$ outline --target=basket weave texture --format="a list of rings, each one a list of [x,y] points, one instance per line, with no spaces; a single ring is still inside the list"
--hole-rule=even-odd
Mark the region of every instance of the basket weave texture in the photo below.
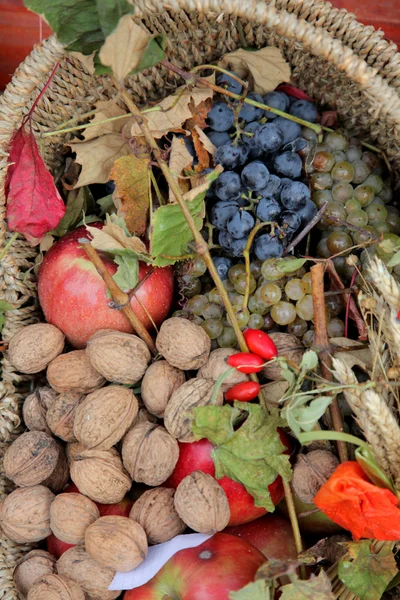
[[[140,0],[137,4],[137,19],[152,33],[164,32],[168,38],[167,55],[169,60],[186,69],[215,60],[239,47],[260,47],[271,45],[279,47],[290,64],[297,85],[323,105],[336,108],[342,121],[355,133],[367,136],[386,152],[395,172],[400,173],[400,55],[395,44],[385,41],[382,32],[360,24],[346,11],[333,8],[328,2],[308,0],[277,0],[258,2],[247,0],[170,0],[164,3],[160,0]],[[28,58],[21,64],[0,100],[0,252],[10,238],[5,219],[5,201],[3,185],[7,167],[8,145],[12,134],[28,111],[58,60],[60,66],[49,88],[34,112],[33,127],[36,133],[52,130],[69,119],[92,109],[96,101],[113,97],[115,91],[107,78],[94,80],[76,58],[66,55],[62,46],[52,37],[36,47]],[[42,319],[38,306],[36,281],[32,269],[37,253],[22,239],[16,239],[0,264],[0,298],[9,301],[16,309],[7,314],[2,338],[9,339],[19,328]],[[11,483],[5,479],[1,466],[1,459],[7,446],[25,429],[20,418],[22,401],[34,384],[31,377],[17,374],[5,355],[2,364],[2,380],[0,384],[0,499],[12,489]],[[128,86],[135,101],[141,104],[170,94],[182,82],[159,66],[129,79]],[[14,563],[31,547],[7,540],[0,532],[0,600],[16,600],[18,596],[12,580]],[[55,175],[62,164],[66,136],[46,138],[44,153],[47,164]]]

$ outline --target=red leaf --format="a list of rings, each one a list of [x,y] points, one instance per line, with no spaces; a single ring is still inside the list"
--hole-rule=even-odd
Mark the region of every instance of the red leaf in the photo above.
[[[5,184],[5,190],[7,201],[7,216],[9,229],[23,234],[31,245],[37,245],[46,233],[56,227],[65,213],[65,205],[56,187],[52,176],[47,169],[41,156],[31,128],[28,133],[24,122],[11,139],[9,158],[10,165]]]
[[[301,90],[298,88],[292,85],[288,84],[281,84],[275,89],[284,93],[285,93],[290,96],[294,97],[298,99],[302,99],[306,100],[310,102],[316,102]]]

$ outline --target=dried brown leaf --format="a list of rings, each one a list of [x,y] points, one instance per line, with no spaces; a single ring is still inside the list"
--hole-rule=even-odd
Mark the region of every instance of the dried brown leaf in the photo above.
[[[151,37],[150,34],[137,24],[134,20],[133,16],[127,14],[120,18],[116,29],[108,36],[100,50],[99,57],[102,64],[111,68],[118,81],[123,81],[130,72],[138,67]]]
[[[216,148],[209,138],[208,137],[197,125],[195,129],[198,135],[200,141],[206,150],[212,155],[214,155]]]
[[[117,133],[111,133],[86,142],[70,144],[71,150],[76,153],[76,162],[82,165],[82,170],[75,188],[80,187],[94,183],[105,183],[109,181],[111,171],[115,161],[121,157],[130,154],[130,149],[129,144]]]
[[[192,137],[194,145],[195,150],[198,158],[198,164],[194,168],[195,171],[200,173],[210,166],[210,156],[209,154],[203,145],[195,128],[192,132]]]
[[[100,123],[96,125],[86,128],[83,134],[86,142],[97,137],[112,133],[119,133],[126,121],[122,119],[120,120],[113,121],[106,123]],[[126,112],[114,102],[106,101],[100,101],[96,103],[96,107],[98,110],[91,122],[92,125],[110,118],[124,115]]]
[[[183,194],[189,190],[189,181],[180,179],[183,171],[190,168],[193,160],[193,158],[189,152],[183,139],[173,136],[169,158],[169,167],[174,178],[178,182]],[[176,199],[170,187],[169,190],[169,203],[176,203]]]
[[[145,116],[151,132],[156,138],[160,138],[167,133],[173,131],[178,132],[185,131],[182,127],[185,122],[193,116],[190,106],[192,106],[192,110],[197,109],[200,103],[213,96],[213,91],[208,88],[195,87],[191,90],[181,87],[172,95],[161,101],[158,105],[163,110],[147,113]],[[131,128],[131,135],[134,137],[142,136],[142,132],[140,126],[134,121]],[[172,109],[170,107],[176,102]]]
[[[87,71],[90,75],[94,75],[95,71],[94,60],[95,52],[89,55],[85,55],[80,52],[70,52],[69,55],[70,56],[76,59],[85,67]]]
[[[132,249],[134,251],[139,254],[147,254],[147,250],[145,245],[137,236],[128,237],[125,233],[122,227],[119,226],[111,221],[109,215],[107,215],[107,221],[105,226],[101,230],[95,227],[87,226],[87,229],[92,237],[92,246],[98,250],[108,251],[115,250],[120,250],[126,248]]]
[[[212,107],[212,97],[205,99],[196,106],[193,100],[189,103],[189,108],[191,111],[192,115],[186,122],[184,126],[185,129],[191,131],[197,127],[202,130],[208,127],[206,120],[208,114]]]
[[[360,344],[359,342],[343,337],[331,338],[330,342],[334,347],[343,348],[349,348],[349,351],[341,351],[334,353],[335,356],[345,363],[346,363],[349,368],[353,368],[356,365],[368,373],[372,370],[372,366],[373,359],[369,348],[357,349]]]
[[[120,207],[117,213],[124,217],[128,231],[140,236],[146,232],[148,211],[150,200],[150,172],[148,164],[149,160],[149,155],[143,153],[140,157],[133,154],[127,156],[123,156],[116,160],[110,174],[110,178],[114,180],[115,186],[114,197],[119,200]]]
[[[274,90],[279,84],[290,81],[291,73],[289,65],[285,60],[280,50],[274,47],[266,47],[254,52],[240,49],[232,53],[227,54],[219,61],[218,65],[224,68],[233,70],[243,79],[248,80],[252,88],[256,93],[264,94]]]

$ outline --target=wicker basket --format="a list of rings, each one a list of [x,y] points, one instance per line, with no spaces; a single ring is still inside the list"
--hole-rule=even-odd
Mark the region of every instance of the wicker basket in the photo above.
[[[382,32],[359,24],[352,15],[343,10],[334,9],[329,3],[311,0],[196,0],[138,0],[138,19],[152,32],[164,32],[168,39],[168,59],[185,68],[216,60],[225,53],[244,46],[258,47],[274,45],[280,48],[289,62],[298,85],[321,103],[337,109],[343,122],[356,133],[365,135],[378,144],[387,154],[395,172],[400,173],[400,56],[395,45],[384,40]],[[91,109],[95,100],[111,98],[114,92],[108,79],[95,81],[75,58],[66,57],[62,46],[52,37],[36,48],[18,69],[0,101],[0,248],[4,248],[10,235],[6,230],[3,185],[7,163],[7,146],[13,131],[18,126],[47,80],[56,62],[62,63],[49,89],[34,112],[34,127],[37,132],[49,130],[70,118]],[[16,308],[8,313],[2,336],[7,339],[21,327],[41,319],[36,298],[36,282],[31,269],[37,254],[22,238],[13,243],[0,265],[0,298],[8,301]],[[16,374],[5,355],[2,365],[2,381],[0,385],[0,460],[7,446],[23,429],[20,419],[21,402],[32,383],[29,377]],[[167,95],[181,82],[157,66],[147,73],[130,78],[129,84],[134,100],[141,103]],[[14,600],[18,598],[12,579],[12,570],[17,559],[30,548],[0,537],[0,600]],[[45,147],[45,160],[55,174],[62,161],[64,139],[52,137]],[[0,498],[12,488],[0,470]]]

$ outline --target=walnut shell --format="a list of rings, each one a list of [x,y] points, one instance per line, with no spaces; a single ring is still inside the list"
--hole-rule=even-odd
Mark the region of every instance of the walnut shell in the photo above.
[[[222,531],[228,524],[230,517],[230,513],[229,504],[225,492],[213,477],[200,471],[194,471],[183,479],[178,486],[175,493],[174,501],[177,512],[182,520],[192,529],[197,532],[210,534],[218,531]]]
[[[198,369],[203,366],[206,362],[210,353],[211,345],[211,341],[204,329],[188,320],[175,317],[173,317],[164,321],[157,336],[156,343],[157,350],[171,365],[182,370],[189,370]]]
[[[61,331],[56,327],[47,323],[37,323],[23,328],[9,340],[8,357],[12,365],[20,372],[30,374],[37,373],[45,369],[63,350],[65,341],[65,337]]]
[[[66,493],[58,494],[51,505],[50,512],[50,527],[55,536],[59,539],[69,544],[80,544],[84,542],[86,528],[100,517],[99,507],[91,500],[80,493]]]
[[[192,432],[191,427],[195,417],[194,408],[209,405],[213,394],[215,382],[211,379],[196,378],[186,382],[172,394],[164,413],[164,423],[165,427],[170,434],[181,442],[192,442],[197,440]],[[223,403],[223,392],[219,390],[214,404],[220,407]]]
[[[66,455],[69,466],[70,465],[75,456],[88,448],[79,442],[71,442],[66,445]]]
[[[71,478],[81,493],[87,496],[92,500],[104,504],[114,504],[120,502],[131,487],[131,480],[123,467],[120,456],[114,448],[106,450],[90,449],[86,449],[76,454],[70,464],[70,470]]]
[[[30,589],[27,600],[85,600],[85,594],[79,584],[72,580],[55,574],[50,574],[44,576]]]
[[[268,334],[274,342],[277,348],[279,357],[284,357],[298,365],[300,364],[304,352],[304,348],[301,341],[295,336],[290,334],[277,332]],[[264,377],[270,380],[276,381],[282,379],[282,373],[280,365],[272,361],[262,371]]]
[[[142,407],[140,407],[137,415],[132,424],[133,427],[139,423],[146,422],[157,423],[157,417],[149,412],[146,408]]]
[[[77,439],[89,448],[108,449],[115,445],[123,436],[132,424],[138,412],[138,401],[131,390],[123,386],[111,385],[102,389],[89,394],[76,410],[74,425],[74,434]]]
[[[136,425],[128,431],[123,440],[122,447],[122,457],[124,466],[135,482],[142,482],[150,486],[157,486],[163,483],[172,473],[178,460],[179,454],[179,449],[177,441],[168,433],[164,427],[148,422],[144,422]]]
[[[97,561],[93,560],[82,546],[77,545],[67,550],[57,561],[57,570],[59,575],[72,579],[79,584],[84,591],[92,597],[98,597],[104,600],[114,600],[120,595],[120,591],[107,591],[115,575],[115,571],[111,568],[101,566]]]
[[[293,469],[293,474],[291,486],[296,497],[303,502],[308,504],[312,504],[314,498],[321,487],[330,477],[339,465],[339,461],[333,453],[323,449],[319,449],[303,454],[299,454]]]
[[[57,493],[61,492],[69,481],[69,466],[64,448],[59,444],[59,455],[57,463],[55,468],[49,477],[42,482],[42,484],[50,489],[53,493]]]
[[[54,494],[47,488],[41,485],[37,485],[32,487],[22,488],[18,488],[6,497],[1,508],[0,521],[4,534],[12,540],[19,543],[27,543],[40,541],[46,538],[51,533],[50,526],[50,505],[54,498]]]
[[[185,381],[185,373],[181,370],[171,365],[165,360],[161,360],[150,365],[145,374],[141,386],[141,398],[148,411],[158,417],[162,417],[166,406],[171,396]]]
[[[17,485],[22,487],[36,485],[42,482],[51,475],[57,465],[59,454],[59,447],[56,441],[44,432],[36,431],[32,431],[21,434],[8,448],[4,457],[4,469],[5,475]]]
[[[238,353],[238,351],[231,348],[219,348],[212,351],[205,365],[198,371],[197,376],[198,378],[212,379],[215,383],[221,375],[231,368],[227,363],[228,358],[233,355]],[[240,383],[250,380],[249,376],[236,370],[231,372],[231,373],[223,383],[220,389],[224,393],[230,388],[239,383]]]
[[[109,567],[120,572],[127,572],[137,567],[146,558],[148,547],[146,533],[140,525],[128,517],[111,515],[109,516],[104,516],[88,527],[85,533],[85,547],[88,554],[102,566]]]
[[[77,441],[73,432],[74,421],[76,410],[79,404],[87,397],[83,394],[75,392],[65,392],[60,394],[59,394],[54,402],[47,412],[46,419],[47,424],[53,434],[67,442]]]
[[[91,392],[103,386],[106,380],[93,368],[84,350],[75,350],[59,356],[50,363],[47,370],[47,378],[49,383],[57,392],[61,393],[69,391],[86,394]]]
[[[47,412],[55,401],[57,394],[53,389],[47,386],[44,386],[36,389],[33,393],[26,397],[23,406],[22,413],[25,424],[29,430],[42,431],[50,435],[52,435],[46,421],[46,416]]]
[[[149,544],[157,544],[165,542],[182,533],[186,529],[186,525],[179,516],[175,508],[174,501],[175,489],[159,487],[154,489],[148,490],[142,494],[134,504],[128,516],[142,526],[147,536]]]
[[[42,576],[55,573],[56,566],[55,568],[56,560],[54,556],[43,550],[33,550],[28,553],[23,555],[17,562],[13,571],[13,578],[16,589],[23,596],[27,596],[30,589]]]
[[[130,385],[134,384],[141,380],[151,359],[151,354],[146,344],[138,336],[109,329],[104,329],[96,332],[89,340],[86,348],[86,352],[93,367],[98,372],[108,381],[118,383]]]

